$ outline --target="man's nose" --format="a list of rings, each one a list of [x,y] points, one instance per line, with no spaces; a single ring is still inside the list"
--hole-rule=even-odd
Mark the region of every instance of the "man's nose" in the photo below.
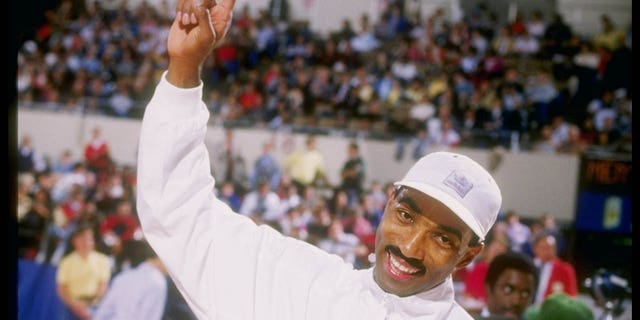
[[[522,303],[526,298],[522,296],[521,292],[517,291],[513,291],[506,299],[508,307],[512,309],[517,309],[519,305],[523,304]]]
[[[402,247],[402,251],[405,256],[412,258],[422,259],[426,244],[424,240],[425,235],[427,230],[417,230],[411,232],[406,235],[404,239],[404,244],[400,247]]]
[[[520,303],[521,298],[518,292],[514,292],[508,296],[505,300],[507,301],[507,305],[510,307],[512,307]]]

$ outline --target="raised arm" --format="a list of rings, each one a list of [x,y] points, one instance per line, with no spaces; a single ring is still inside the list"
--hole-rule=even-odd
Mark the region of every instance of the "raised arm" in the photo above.
[[[203,319],[214,318],[218,311],[218,305],[224,305],[223,291],[230,289],[225,282],[218,283],[216,278],[224,275],[228,268],[222,262],[224,257],[233,259],[233,252],[247,250],[246,260],[238,258],[242,265],[249,267],[256,256],[257,248],[245,248],[243,243],[231,243],[232,232],[240,235],[253,232],[257,227],[248,220],[236,214],[214,197],[214,179],[210,176],[209,156],[204,145],[208,112],[202,100],[202,84],[200,80],[200,73],[203,62],[229,29],[234,0],[224,0],[219,3],[180,0],[176,7],[176,18],[172,24],[168,39],[169,65],[145,111],[140,135],[137,170],[138,174],[137,207],[142,229],[146,238],[167,267],[178,288],[196,315]],[[240,289],[250,290],[249,284],[238,283]]]
[[[169,65],[145,111],[140,135],[137,170],[137,210],[145,237],[163,262],[177,287],[199,319],[358,319],[353,316],[346,316],[342,307],[339,318],[334,314],[336,302],[349,306],[349,312],[373,320],[367,314],[373,310],[369,305],[358,308],[355,304],[366,300],[354,290],[353,277],[349,277],[353,271],[344,261],[304,242],[284,237],[272,228],[265,226],[259,227],[248,218],[234,212],[214,195],[214,180],[210,172],[209,155],[204,143],[209,114],[202,98],[202,84],[199,73],[203,62],[229,28],[234,0],[222,0],[216,5],[197,5],[191,0],[180,0],[168,39]]]

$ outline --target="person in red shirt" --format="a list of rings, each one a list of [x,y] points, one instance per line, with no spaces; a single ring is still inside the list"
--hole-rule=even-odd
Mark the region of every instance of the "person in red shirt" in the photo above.
[[[235,26],[240,30],[245,30],[249,31],[250,30],[255,26],[255,22],[252,16],[251,15],[249,5],[244,4],[246,5],[242,7],[242,8],[238,16],[234,20]]]
[[[109,168],[111,167],[112,161],[108,144],[101,136],[101,130],[99,127],[95,127],[92,131],[92,139],[85,145],[84,156],[88,169],[96,174],[99,182],[104,181],[106,178]]]
[[[109,214],[101,224],[100,231],[106,244],[111,247],[112,254],[117,254],[121,251],[123,243],[136,238],[136,233],[141,233],[139,222],[134,214],[131,202],[127,200],[121,200],[118,204],[114,213]]]
[[[487,295],[485,288],[485,278],[490,264],[495,257],[508,251],[509,251],[509,242],[505,235],[492,235],[485,240],[486,249],[481,254],[478,260],[468,269],[464,279],[464,285],[465,283],[463,294],[478,300],[483,303],[486,303]]]
[[[515,19],[511,22],[510,27],[510,28],[512,35],[517,36],[523,35],[526,31],[527,29],[523,19],[522,13],[518,12],[519,13],[516,13]]]
[[[534,254],[534,261],[540,272],[540,280],[538,286],[537,293],[534,302],[539,305],[547,297],[554,293],[561,292],[573,297],[577,296],[578,291],[576,274],[574,266],[567,262],[561,260],[557,255],[557,240],[553,233],[547,230],[543,230],[535,234],[532,239],[532,246]]]
[[[260,93],[256,89],[256,85],[252,82],[248,82],[245,86],[239,96],[238,101],[245,115],[251,115],[258,116],[261,108],[263,99]]]
[[[236,44],[230,42],[226,42],[221,44],[214,53],[215,60],[218,65],[225,74],[234,76],[239,72],[239,68],[240,64],[238,56],[238,48]]]

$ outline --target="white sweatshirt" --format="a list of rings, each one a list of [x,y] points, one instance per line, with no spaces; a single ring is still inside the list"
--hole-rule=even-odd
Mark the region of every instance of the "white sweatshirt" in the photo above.
[[[177,88],[165,80],[165,73],[147,107],[142,126],[138,152],[137,208],[145,236],[164,263],[177,286],[196,315],[201,319],[241,320],[248,319],[291,320],[314,319],[322,320],[359,319],[472,319],[455,301],[451,277],[430,291],[404,298],[384,292],[373,280],[372,269],[356,270],[336,255],[329,254],[305,242],[284,236],[268,226],[258,226],[245,216],[235,213],[223,202],[214,197],[214,178],[210,174],[209,156],[204,141],[209,113],[202,99],[202,82],[198,87],[189,89]]]

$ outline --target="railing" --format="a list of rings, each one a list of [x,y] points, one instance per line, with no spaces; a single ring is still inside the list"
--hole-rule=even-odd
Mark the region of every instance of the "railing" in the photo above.
[[[360,119],[350,119],[342,126],[337,126],[335,119],[327,118],[304,117],[300,116],[296,118],[290,123],[281,124],[276,127],[262,121],[257,121],[249,117],[244,117],[239,119],[223,121],[215,117],[211,117],[210,125],[237,128],[262,128],[282,132],[334,136],[340,137],[391,141],[402,138],[411,139],[411,135],[397,133],[388,129],[388,120],[378,120],[372,121]],[[107,103],[100,103],[97,108],[88,108],[86,103],[81,102],[74,105],[65,105],[60,103],[24,101],[18,101],[18,112],[25,109],[76,114],[80,116],[93,115],[101,115],[129,119],[142,119],[147,101],[134,101],[133,106],[126,115],[119,115],[114,112]],[[513,144],[511,131],[494,131],[478,129],[464,131],[462,145],[468,147],[486,149],[500,145],[506,148],[511,148]],[[518,136],[517,141],[518,146],[522,139]]]
[[[389,121],[384,119],[372,121],[355,118],[346,121],[345,125],[337,126],[335,119],[329,118],[305,117],[299,116],[290,123],[281,124],[277,126],[271,126],[263,121],[259,121],[249,117],[245,117],[233,120],[221,120],[217,117],[211,117],[209,125],[233,128],[261,128],[279,132],[320,135],[349,138],[366,139],[383,141],[410,140],[414,135],[394,132],[389,129]],[[516,131],[502,130],[466,129],[459,132],[461,136],[460,146],[477,149],[492,149],[496,147],[501,147],[512,152],[531,151],[538,140],[537,135],[530,132],[521,133]],[[93,115],[101,115],[126,119],[142,119],[147,101],[138,100],[134,102],[133,106],[126,116],[116,114],[107,103],[99,104],[97,108],[87,108],[85,103],[79,103],[73,106],[49,102],[18,101],[18,112],[23,109],[42,110],[60,113],[72,113],[80,116]],[[585,152],[604,155],[608,157],[631,157],[631,152],[614,144],[605,146],[589,146]]]

